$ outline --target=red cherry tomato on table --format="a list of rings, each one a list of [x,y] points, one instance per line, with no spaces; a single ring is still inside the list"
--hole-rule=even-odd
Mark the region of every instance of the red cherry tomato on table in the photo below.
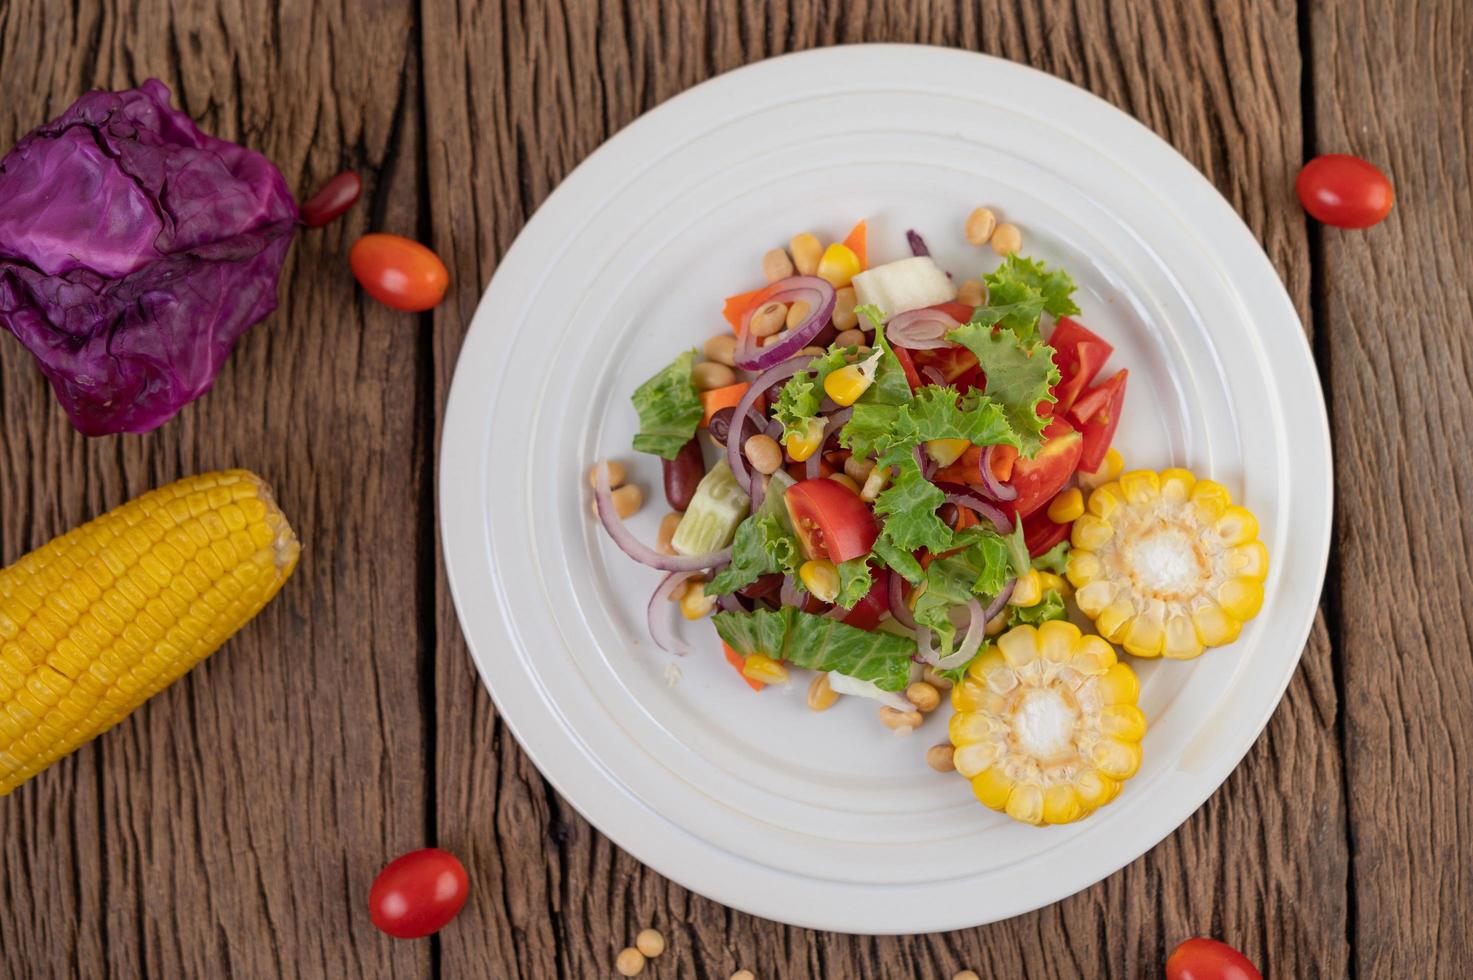
[[[1182,942],[1171,954],[1166,963],[1166,980],[1262,980],[1261,974],[1245,956],[1232,947],[1210,938],[1195,937]]]
[[[396,938],[419,938],[439,931],[461,911],[467,899],[468,879],[465,869],[453,855],[436,848],[427,848],[408,853],[391,862],[379,873],[372,886],[369,898],[370,915],[375,927]]]
[[[1346,154],[1328,154],[1311,159],[1300,172],[1296,180],[1296,190],[1303,207],[1313,217],[1326,224],[1343,228],[1366,228],[1379,222],[1387,216],[1393,206],[1394,194],[1391,182],[1381,170],[1366,160]]]
[[[826,558],[838,563],[868,554],[880,532],[872,511],[853,491],[833,480],[818,478],[800,481],[787,489],[784,498],[794,529],[806,557],[812,559]]]
[[[353,273],[366,292],[375,299],[392,308],[408,312],[420,312],[432,308],[441,301],[449,285],[449,272],[435,253],[419,243],[397,235],[374,233],[361,237],[353,246],[348,257]]]

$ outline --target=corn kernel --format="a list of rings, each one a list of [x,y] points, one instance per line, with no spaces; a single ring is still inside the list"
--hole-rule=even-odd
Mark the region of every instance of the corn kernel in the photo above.
[[[746,678],[766,684],[783,684],[789,679],[788,671],[779,661],[760,653],[752,653],[745,658],[742,673]]]
[[[1124,505],[1123,493],[1118,483],[1109,482],[1095,489],[1090,495],[1087,502],[1087,510],[1092,514],[1102,519],[1108,520],[1118,508]]]
[[[1068,582],[1062,577],[1054,573],[1039,571],[1038,575],[1041,588],[1045,594],[1051,590],[1059,593],[1061,597],[1067,597],[1072,591]]]
[[[1107,706],[1129,704],[1135,704],[1139,695],[1139,681],[1133,670],[1127,665],[1118,661],[1106,670],[1096,681],[1096,688],[1100,694],[1103,704]]]
[[[1190,617],[1183,615],[1176,615],[1167,620],[1162,652],[1165,657],[1172,659],[1193,659],[1204,651],[1203,644],[1197,633]]]
[[[1142,756],[1141,745],[1137,742],[1129,742],[1114,738],[1104,738],[1095,744],[1092,754],[1092,760],[1101,773],[1117,780],[1128,779],[1138,771]]]
[[[1245,544],[1258,539],[1259,529],[1256,517],[1242,506],[1228,506],[1216,523],[1215,529],[1224,546],[1231,547]]]
[[[1076,604],[1085,615],[1094,618],[1113,602],[1117,589],[1114,583],[1104,578],[1080,584],[1075,596]]]
[[[1076,589],[1081,588],[1091,583],[1100,577],[1102,573],[1102,567],[1100,561],[1093,553],[1086,551],[1071,551],[1066,568],[1066,573],[1069,581]]]
[[[822,420],[816,417],[810,420],[805,432],[797,434],[786,434],[783,441],[788,453],[794,461],[803,462],[810,458],[818,449],[823,439],[824,424]]]
[[[1014,787],[1013,780],[998,768],[992,767],[976,775],[971,781],[974,794],[983,804],[994,810],[1003,810]]]
[[[1123,470],[1123,457],[1117,449],[1111,446],[1100,466],[1094,473],[1088,473],[1082,470],[1078,472],[1077,477],[1079,483],[1085,490],[1091,490],[1115,480]]]
[[[964,454],[971,444],[967,439],[934,439],[924,443],[927,455],[939,466],[949,466]]]
[[[1137,470],[1121,474],[1118,480],[1123,497],[1130,504],[1145,504],[1160,495],[1160,478],[1158,473],[1148,470]]]
[[[873,371],[866,372],[862,362],[845,366],[832,371],[825,377],[823,385],[825,393],[838,405],[847,407],[854,404],[873,382]]]
[[[807,589],[816,597],[825,602],[831,603],[837,598],[840,586],[840,580],[837,568],[833,562],[826,559],[813,559],[803,563],[799,570],[799,578]]]
[[[998,640],[997,646],[1008,666],[1015,669],[1030,663],[1039,658],[1038,633],[1035,627],[1023,625],[1009,631]]]
[[[1058,495],[1048,506],[1047,515],[1054,523],[1061,524],[1070,523],[1084,514],[1084,504],[1082,492],[1077,488],[1071,488]]]
[[[1169,468],[1160,473],[1160,493],[1163,498],[1174,503],[1183,503],[1189,499],[1191,491],[1197,481],[1195,475],[1189,470],[1177,468]]]
[[[1240,630],[1241,624],[1230,616],[1215,602],[1210,600],[1193,611],[1192,620],[1199,638],[1205,646],[1218,646],[1227,644],[1235,640]]]
[[[1164,624],[1142,613],[1132,621],[1123,638],[1122,644],[1127,652],[1136,656],[1152,658],[1160,656],[1165,637]]]
[[[1249,578],[1235,578],[1227,580],[1219,590],[1217,598],[1225,613],[1242,623],[1256,616],[1261,609],[1264,599],[1263,583]]]
[[[844,244],[836,243],[828,246],[819,261],[816,274],[827,281],[837,289],[850,285],[853,277],[861,271],[860,263],[855,253]]]
[[[1109,522],[1092,514],[1085,514],[1074,522],[1071,533],[1071,542],[1073,547],[1091,551],[1097,550],[1112,538],[1114,530]]]
[[[1261,541],[1256,540],[1230,549],[1227,556],[1227,568],[1232,574],[1261,582],[1267,577],[1269,560],[1267,550]]]
[[[1043,594],[1038,571],[1031,568],[1028,573],[1017,578],[1013,591],[1006,604],[1018,607],[1031,607],[1036,605],[1041,601]]]
[[[1043,823],[1054,825],[1073,822],[1085,815],[1085,807],[1080,794],[1072,784],[1059,784],[1048,788],[1043,797],[1042,819]]]
[[[693,621],[701,619],[708,615],[714,610],[716,603],[716,597],[705,595],[705,583],[697,581],[691,581],[679,601],[679,607],[682,615],[685,619]]]
[[[1231,497],[1225,487],[1211,480],[1200,480],[1194,486],[1190,494],[1190,499],[1195,506],[1200,520],[1209,523],[1217,521],[1231,504]]]
[[[1095,620],[1095,625],[1101,636],[1112,642],[1119,642],[1124,636],[1136,615],[1135,606],[1127,600],[1117,599],[1099,613]]]
[[[1016,786],[1009,795],[1005,810],[1008,816],[1017,821],[1037,825],[1042,825],[1044,811],[1042,790],[1037,785],[1021,784]]]

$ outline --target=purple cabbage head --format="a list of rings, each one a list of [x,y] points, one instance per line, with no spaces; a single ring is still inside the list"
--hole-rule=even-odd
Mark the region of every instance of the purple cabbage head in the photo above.
[[[202,133],[188,116],[170,108],[168,88],[151,79],[135,90],[87,93],[58,118],[26,135],[0,163],[0,322],[33,354],[75,427],[87,435],[152,431],[209,388],[240,335],[275,309],[279,273],[295,227],[297,208],[279,171],[260,153]]]

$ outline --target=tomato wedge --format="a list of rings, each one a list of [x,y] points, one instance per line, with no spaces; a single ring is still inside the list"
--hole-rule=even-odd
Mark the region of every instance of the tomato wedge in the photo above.
[[[1065,418],[1055,416],[1043,433],[1046,441],[1035,457],[1030,459],[1021,456],[1014,462],[1010,485],[1018,491],[1018,497],[1007,506],[1015,517],[1025,518],[1041,507],[1060,491],[1074,473],[1083,449],[1083,437]]]
[[[923,385],[919,375],[910,350],[902,347],[892,347],[895,355],[902,368],[908,384],[913,392],[917,390]]]
[[[868,631],[873,631],[879,624],[883,616],[889,611],[888,594],[889,578],[890,572],[884,568],[874,572],[872,585],[868,593],[845,614],[841,620],[844,624]]]
[[[1054,408],[1056,412],[1065,413],[1094,378],[1114,351],[1112,346],[1070,318],[1061,317],[1048,342],[1054,350],[1053,360],[1062,377],[1053,390],[1058,400]]]
[[[1098,470],[1108,452],[1120,419],[1128,376],[1128,370],[1122,369],[1104,383],[1086,391],[1075,403],[1070,414],[1080,427],[1083,435],[1083,447],[1078,466],[1080,470],[1093,473]]]
[[[927,382],[922,368],[932,367],[941,374],[947,384],[955,385],[960,388],[962,379],[971,372],[978,368],[977,358],[971,351],[963,347],[947,347],[909,352],[923,383]]]
[[[1072,528],[1072,522],[1060,524],[1055,522],[1049,517],[1045,508],[1040,508],[1023,521],[1024,541],[1030,556],[1036,558],[1046,553],[1069,536]]]
[[[878,537],[879,531],[873,513],[855,492],[833,480],[819,478],[799,481],[785,492],[784,498],[793,526],[805,556],[810,559],[826,558],[836,563],[867,555]]]

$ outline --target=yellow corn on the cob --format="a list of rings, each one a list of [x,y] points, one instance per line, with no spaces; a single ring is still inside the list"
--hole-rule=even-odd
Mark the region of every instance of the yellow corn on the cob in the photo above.
[[[1085,514],[1074,522],[1068,572],[1080,610],[1092,619],[1100,634],[1136,656],[1191,659],[1207,648],[1233,642],[1244,624],[1260,612],[1269,556],[1258,536],[1258,522],[1248,510],[1232,504],[1227,489],[1181,468],[1160,471],[1130,471],[1092,491]]]
[[[126,717],[132,710],[209,655],[259,611],[292,573],[300,551],[298,541],[265,484],[251,473],[239,470],[194,476],[150,492],[52,541],[0,571],[0,797]]]
[[[956,769],[969,780],[980,802],[1017,820],[1035,825],[1067,823],[1082,818],[1112,800],[1139,766],[1146,719],[1136,705],[1139,685],[1133,672],[1099,636],[1085,636],[1072,624],[1063,620],[1014,627],[972,662],[963,681],[952,688],[953,715],[949,727]]]

